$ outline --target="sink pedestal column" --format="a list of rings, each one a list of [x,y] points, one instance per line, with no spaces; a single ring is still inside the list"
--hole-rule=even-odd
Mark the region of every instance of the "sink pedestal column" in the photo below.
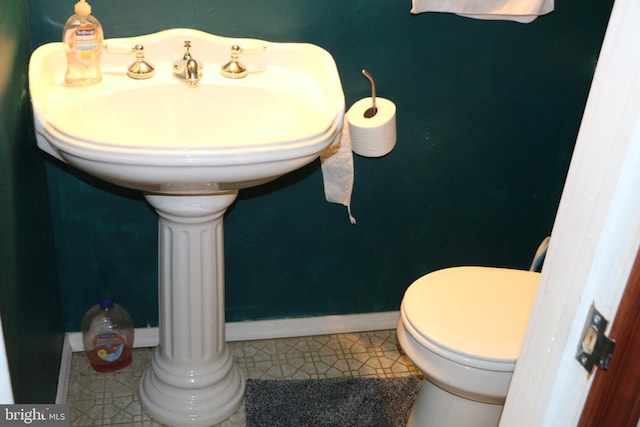
[[[154,353],[150,367],[143,377],[140,386],[141,403],[146,412],[158,421],[174,426],[209,426],[230,417],[240,407],[244,393],[244,380],[225,341],[223,215],[237,196],[237,190],[214,195],[196,196],[144,195],[159,214],[159,344]]]

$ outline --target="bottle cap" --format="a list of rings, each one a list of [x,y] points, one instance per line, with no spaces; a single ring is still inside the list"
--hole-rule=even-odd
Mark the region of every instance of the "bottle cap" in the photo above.
[[[111,308],[113,305],[113,299],[109,296],[101,296],[100,299],[99,304],[102,309],[104,309]]]
[[[91,7],[89,3],[88,3],[84,0],[80,0],[75,4],[74,9],[75,13],[80,15],[87,16],[91,14]]]

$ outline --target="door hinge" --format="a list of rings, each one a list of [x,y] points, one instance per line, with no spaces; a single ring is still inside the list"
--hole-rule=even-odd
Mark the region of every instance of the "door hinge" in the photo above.
[[[603,370],[607,370],[609,366],[615,347],[615,341],[609,338],[605,335],[605,331],[608,324],[608,320],[604,318],[592,303],[583,331],[576,356],[576,360],[590,373],[593,371],[593,367],[596,366]]]

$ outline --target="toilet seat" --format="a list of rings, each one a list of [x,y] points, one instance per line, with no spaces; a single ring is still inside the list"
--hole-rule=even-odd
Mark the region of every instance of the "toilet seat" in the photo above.
[[[518,356],[540,277],[539,273],[520,270],[486,267],[453,267],[429,273],[416,280],[406,291],[401,308],[401,319],[410,334],[423,346],[441,356],[458,363],[483,369],[502,371],[512,371]]]

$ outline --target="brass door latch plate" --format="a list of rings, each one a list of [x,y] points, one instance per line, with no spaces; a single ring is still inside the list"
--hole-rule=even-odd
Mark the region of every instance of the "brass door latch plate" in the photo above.
[[[609,366],[615,346],[615,341],[608,338],[604,333],[609,322],[597,310],[593,304],[589,312],[581,338],[576,356],[576,360],[590,373],[593,371],[593,367],[596,366],[603,370],[607,370]]]

